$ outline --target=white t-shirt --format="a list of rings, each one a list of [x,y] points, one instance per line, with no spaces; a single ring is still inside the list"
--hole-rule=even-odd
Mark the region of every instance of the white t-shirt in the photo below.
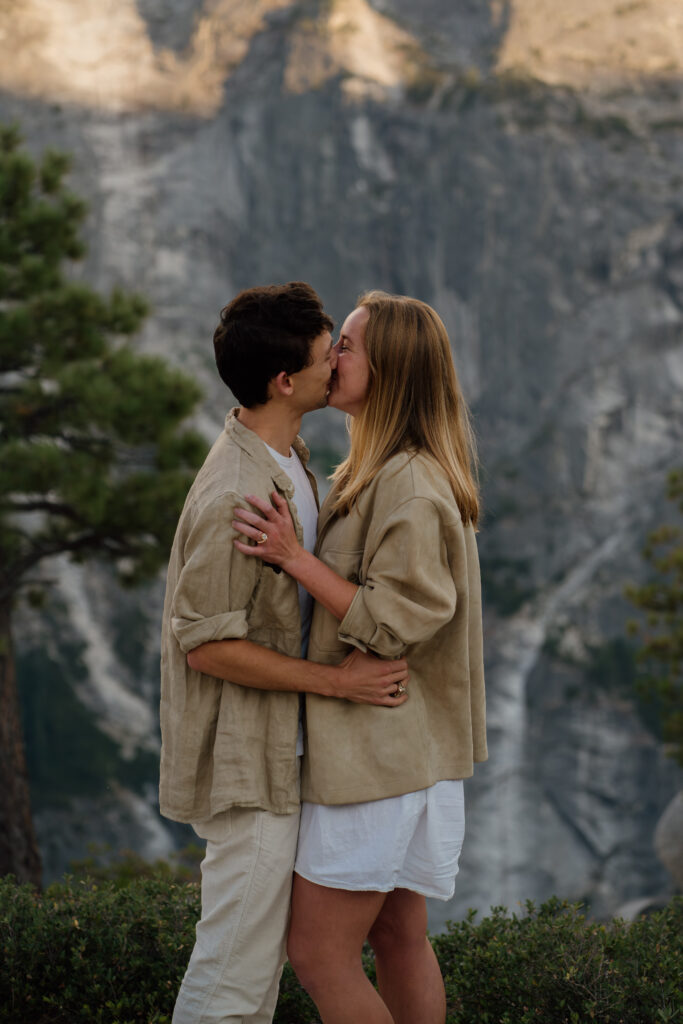
[[[266,444],[268,452],[289,477],[294,486],[293,501],[303,529],[303,547],[310,552],[314,551],[317,535],[318,509],[312,488],[305,470],[297,454],[290,448],[290,456],[284,456]],[[298,583],[298,591],[302,630],[301,639],[301,657],[306,658],[307,654],[313,607],[313,597]],[[300,715],[299,731],[296,754],[303,755],[303,729]]]

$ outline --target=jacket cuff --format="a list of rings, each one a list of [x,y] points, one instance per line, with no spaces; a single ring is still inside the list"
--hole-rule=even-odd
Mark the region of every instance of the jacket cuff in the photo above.
[[[366,588],[361,586],[357,591],[339,627],[338,636],[340,641],[354,646],[364,652],[370,651],[384,658],[394,658],[401,657],[406,649],[406,645],[402,643],[385,628],[378,626],[367,606],[365,596]]]
[[[181,649],[185,654],[207,642],[229,639],[246,639],[248,630],[245,610],[240,610],[207,617],[202,617],[195,619],[173,617],[171,621],[172,629]]]

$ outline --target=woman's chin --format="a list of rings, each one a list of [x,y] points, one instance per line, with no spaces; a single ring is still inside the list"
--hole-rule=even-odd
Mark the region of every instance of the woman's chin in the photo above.
[[[328,407],[336,409],[354,417],[359,411],[359,403],[352,402],[347,399],[333,387],[328,397]]]

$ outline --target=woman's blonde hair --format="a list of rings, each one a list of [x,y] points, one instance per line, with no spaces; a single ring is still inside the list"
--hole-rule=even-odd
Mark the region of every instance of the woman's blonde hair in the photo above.
[[[447,332],[438,314],[427,304],[412,298],[371,290],[359,298],[357,306],[367,308],[369,315],[365,328],[365,343],[370,369],[370,379],[365,404],[349,425],[351,442],[349,455],[336,469],[332,477],[336,487],[335,510],[347,513],[384,463],[398,452],[425,453],[432,457],[448,479],[464,523],[476,525],[479,513],[476,448],[468,410],[460,388],[453,361]]]

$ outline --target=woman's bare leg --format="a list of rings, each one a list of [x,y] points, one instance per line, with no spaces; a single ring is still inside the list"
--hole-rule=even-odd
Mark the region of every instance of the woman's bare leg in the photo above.
[[[444,1024],[446,1013],[445,990],[438,962],[427,936],[427,914],[425,897],[405,889],[396,889],[388,895],[368,936],[375,953],[379,991],[396,1024]]]
[[[375,892],[354,892],[320,886],[304,879],[295,873],[292,894],[292,911],[288,942],[289,959],[301,983],[314,1001],[325,1024],[395,1024],[391,1014],[363,971],[361,956],[362,947],[370,929],[381,910],[387,894]]]

